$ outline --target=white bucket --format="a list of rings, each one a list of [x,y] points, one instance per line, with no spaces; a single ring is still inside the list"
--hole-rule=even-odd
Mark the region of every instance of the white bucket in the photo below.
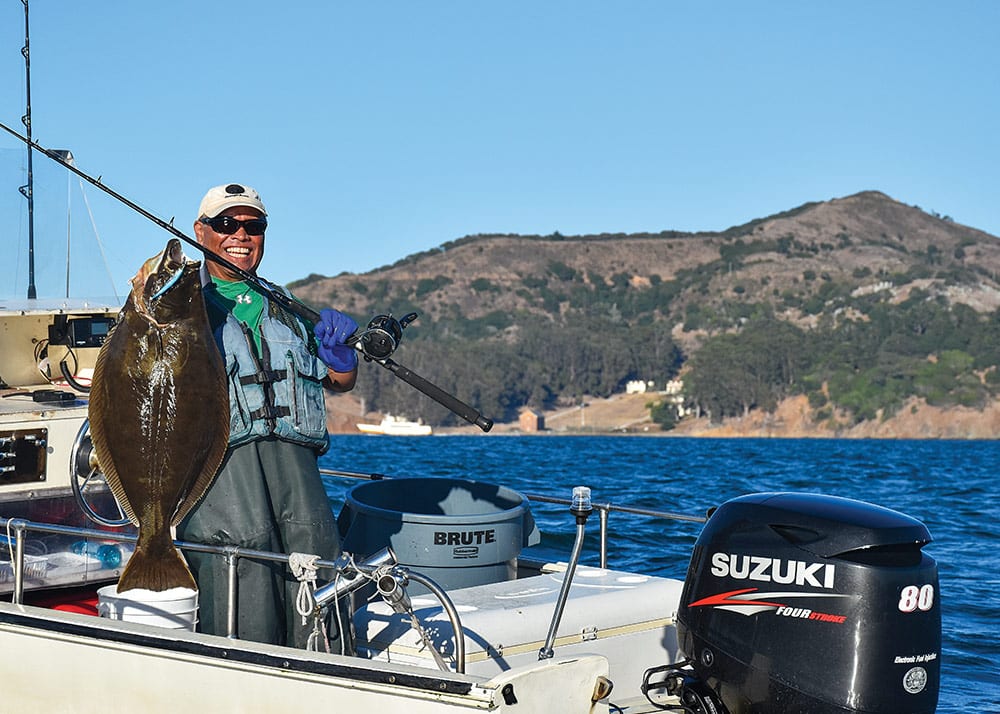
[[[172,629],[185,629],[194,631],[197,621],[198,591],[187,588],[173,588],[160,592],[143,589],[130,589],[121,594],[117,590],[117,585],[112,584],[98,589],[98,613],[100,617],[137,623]]]

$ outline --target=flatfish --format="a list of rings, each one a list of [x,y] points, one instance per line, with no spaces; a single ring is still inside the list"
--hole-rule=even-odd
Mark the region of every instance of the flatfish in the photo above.
[[[146,261],[131,281],[132,288],[116,326],[98,355],[90,393],[89,416],[91,435],[98,463],[125,514],[138,528],[137,546],[119,580],[118,592],[136,588],[159,591],[177,587],[198,588],[182,555],[173,545],[170,529],[192,509],[211,484],[227,448],[230,421],[228,392],[224,365],[209,324],[199,274],[200,262],[185,259],[178,239],[170,239],[163,253]]]

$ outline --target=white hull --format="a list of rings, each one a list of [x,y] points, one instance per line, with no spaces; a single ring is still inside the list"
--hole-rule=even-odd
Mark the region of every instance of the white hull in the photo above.
[[[381,714],[415,714],[482,710],[533,714],[553,711],[551,693],[559,691],[559,711],[574,712],[608,711],[606,705],[593,706],[589,698],[596,678],[607,674],[607,662],[598,656],[549,660],[533,666],[513,669],[490,679],[257,644],[15,605],[0,602],[0,648],[9,655],[4,670],[4,710],[107,714],[111,712],[142,712],[146,714],[189,712],[235,713],[289,711],[377,711]],[[517,705],[506,704],[503,690],[509,687],[517,695]]]

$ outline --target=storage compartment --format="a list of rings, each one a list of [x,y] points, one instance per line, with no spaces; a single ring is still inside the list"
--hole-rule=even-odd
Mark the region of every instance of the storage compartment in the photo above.
[[[134,548],[133,543],[116,540],[117,536],[135,534],[135,527],[129,527],[108,532],[107,537],[92,536],[86,539],[78,535],[48,532],[44,530],[28,530],[23,534],[24,564],[24,591],[117,580]],[[2,518],[80,528],[92,528],[93,524],[85,517],[72,494],[41,496],[34,492],[10,493],[0,493],[0,514]],[[14,587],[13,551],[16,547],[17,532],[11,527],[10,534],[12,547],[8,546],[8,532],[0,525],[0,595],[12,592]],[[114,500],[108,489],[89,497],[101,513],[112,513]]]
[[[676,660],[678,647],[673,619],[683,585],[680,581],[580,566],[575,575],[554,644],[555,657],[598,654],[608,658],[614,689],[610,701],[619,702],[642,696],[640,689],[643,674],[647,668]],[[562,571],[516,580],[466,588],[449,592],[465,632],[466,673],[488,676],[537,661],[539,651],[545,643],[563,578]],[[398,614],[382,601],[370,603],[355,614],[358,655],[390,662],[436,668],[436,663],[407,616]],[[451,624],[437,600],[429,596],[413,597],[413,610],[436,648],[454,668],[455,646]]]

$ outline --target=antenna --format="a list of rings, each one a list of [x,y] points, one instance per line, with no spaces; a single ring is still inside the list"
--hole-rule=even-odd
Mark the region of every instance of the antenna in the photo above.
[[[29,9],[28,0],[21,0],[24,6],[25,26],[25,41],[21,51],[25,61],[26,91],[26,112],[21,120],[25,127],[28,140],[27,145],[27,183],[19,188],[20,193],[25,196],[28,202],[28,281],[27,298],[31,300],[36,299],[36,291],[34,275],[34,246],[33,223],[33,175],[32,162],[33,150],[31,140],[30,64],[29,33]]]

